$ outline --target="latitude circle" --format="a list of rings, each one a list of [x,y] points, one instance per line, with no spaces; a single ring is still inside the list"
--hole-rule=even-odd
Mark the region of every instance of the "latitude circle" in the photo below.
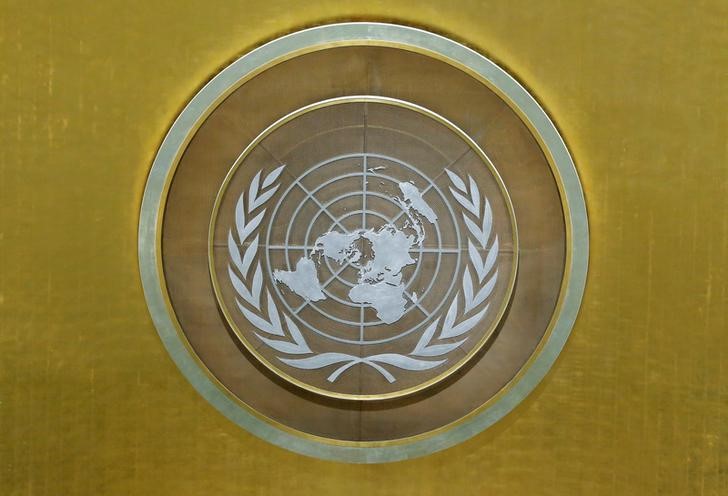
[[[268,224],[266,247],[271,245],[270,239],[271,227],[274,223],[279,209],[283,201],[295,187],[302,188],[301,180],[316,169],[330,165],[340,160],[367,156],[389,161],[414,172],[432,187],[446,207],[455,229],[457,244],[457,256],[456,267],[461,265],[461,243],[459,226],[451,205],[441,190],[425,175],[414,166],[396,158],[375,153],[349,153],[328,158],[310,167],[284,190],[274,208]],[[412,327],[385,339],[366,340],[362,338],[354,340],[328,334],[298,316],[299,310],[308,305],[322,315],[336,322],[353,325],[353,321],[344,322],[324,311],[311,302],[305,302],[297,308],[293,308],[284,297],[278,285],[274,285],[274,290],[282,303],[297,321],[312,331],[335,341],[354,344],[377,344],[399,339],[416,331],[426,324],[429,318]],[[362,176],[359,172],[337,175],[307,192],[307,198],[312,200],[320,207],[316,215],[325,211],[325,207],[314,196],[323,189],[340,180]],[[295,209],[286,230],[285,245],[285,258],[288,269],[291,269],[288,252],[291,230],[305,202],[301,202]],[[422,297],[429,293],[435,282],[435,277],[441,266],[441,253],[438,254],[435,272]],[[442,298],[430,314],[438,314],[448,298]],[[273,279],[272,265],[270,261],[270,251],[266,250],[268,274]],[[456,279],[452,277],[445,295],[451,295],[455,286]],[[396,179],[385,174],[377,173],[376,177],[397,183]],[[379,322],[374,321],[357,324],[367,327],[378,326]],[[439,243],[441,238],[439,224],[435,221],[435,226]],[[405,313],[411,312],[418,305],[414,304],[405,309]],[[392,199],[372,192],[372,194],[388,201]],[[333,297],[338,303],[347,304],[343,299]],[[309,229],[304,240],[306,246],[308,241]],[[330,103],[334,104],[349,100],[345,99]],[[335,197],[331,202],[340,199]]]
[[[366,463],[396,461],[425,455],[464,441],[491,425],[513,408],[538,384],[553,363],[568,337],[582,297],[588,260],[588,230],[585,206],[578,177],[569,153],[550,119],[533,98],[504,71],[484,57],[451,40],[415,28],[373,23],[352,23],[323,26],[296,33],[274,41],[256,51],[255,57],[246,55],[226,69],[200,92],[183,112],[164,140],[156,157],[145,189],[140,217],[139,238],[140,267],[145,294],[155,325],[164,344],[184,375],[202,395],[232,421],[256,435],[295,452],[330,460]],[[273,63],[290,52],[292,46],[312,52],[329,43],[352,45],[379,44],[426,51],[441,58],[454,67],[468,69],[486,86],[494,90],[513,106],[515,112],[533,125],[532,129],[546,155],[562,195],[569,238],[567,263],[562,296],[542,346],[530,362],[498,398],[487,402],[457,424],[417,438],[395,443],[382,441],[372,444],[361,442],[345,443],[307,437],[301,432],[276,426],[255,413],[255,408],[232,398],[221,390],[205,367],[200,365],[193,351],[184,346],[183,335],[175,322],[174,311],[167,301],[163,275],[159,268],[161,250],[155,234],[161,229],[163,217],[160,208],[164,203],[168,181],[176,169],[180,150],[184,149],[186,138],[196,127],[209,108],[215,108],[221,95],[245,82],[248,74],[259,66]]]

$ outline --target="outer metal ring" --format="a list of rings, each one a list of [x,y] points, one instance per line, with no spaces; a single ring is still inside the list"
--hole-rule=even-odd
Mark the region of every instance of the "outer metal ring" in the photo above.
[[[322,26],[294,33],[272,41],[238,59],[215,77],[195,95],[173,124],[158,151],[148,178],[141,207],[139,233],[139,263],[144,292],[151,315],[161,339],[176,364],[201,395],[232,421],[261,438],[292,451],[324,459],[360,463],[378,463],[412,458],[439,451],[468,439],[500,420],[533,391],[554,363],[573,327],[585,288],[588,264],[588,225],[586,207],[580,182],[572,159],[554,124],[535,99],[514,79],[490,60],[470,49],[447,38],[415,28],[381,23],[346,23]],[[566,275],[558,306],[549,330],[534,355],[507,387],[475,412],[460,420],[430,433],[392,442],[376,443],[339,442],[295,433],[283,426],[265,420],[240,404],[206,373],[178,331],[178,324],[170,309],[161,272],[160,247],[160,227],[166,194],[180,156],[192,135],[209,113],[240,84],[265,68],[296,55],[338,45],[370,45],[393,46],[435,57],[471,74],[500,95],[528,125],[549,160],[562,197],[567,231]]]

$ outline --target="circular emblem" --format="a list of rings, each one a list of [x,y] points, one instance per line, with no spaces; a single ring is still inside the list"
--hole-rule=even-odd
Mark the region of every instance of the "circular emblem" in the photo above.
[[[588,229],[580,185],[570,156],[551,121],[528,93],[492,62],[453,41],[420,30],[387,24],[355,23],[318,27],[278,39],[237,60],[200,90],[173,125],[158,152],[146,187],[140,225],[140,263],[146,297],[160,336],[175,361],[201,394],[233,421],[261,437],[295,451],[324,458],[362,462],[391,461],[425,454],[454,444],[486,428],[514,407],[542,379],[561,349],[576,317],[586,274]]]
[[[313,392],[334,397],[365,400],[387,399],[416,392],[446,377],[475,356],[494,331],[507,306],[516,275],[517,239],[512,205],[500,176],[478,145],[452,123],[425,108],[399,100],[372,96],[351,96],[318,102],[287,115],[257,137],[235,162],[218,194],[210,230],[210,271],[219,304],[229,324],[249,352],[280,377]],[[269,165],[251,175],[245,165],[258,149]],[[314,122],[318,131],[311,137],[305,130]]]

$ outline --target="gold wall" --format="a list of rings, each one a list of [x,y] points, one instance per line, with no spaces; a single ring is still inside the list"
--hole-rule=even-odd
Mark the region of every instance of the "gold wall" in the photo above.
[[[517,494],[728,494],[728,59],[728,5],[725,1],[695,2],[617,0],[536,2],[349,0],[219,2],[209,1],[2,2],[0,15],[0,495],[118,494],[163,495],[333,494],[362,495]],[[283,33],[324,22],[362,19],[391,21],[425,27],[472,45],[515,75],[544,104],[568,142],[584,185],[591,226],[591,261],[588,284],[580,318],[557,364],[534,394],[496,427],[459,446],[425,458],[385,465],[359,466],[313,460],[266,444],[229,422],[192,389],[166,353],[148,316],[137,269],[137,223],[143,186],[158,145],[181,107],[212,74],[252,47]]]

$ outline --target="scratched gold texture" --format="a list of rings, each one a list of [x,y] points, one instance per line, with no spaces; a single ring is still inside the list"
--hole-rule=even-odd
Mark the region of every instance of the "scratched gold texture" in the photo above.
[[[245,495],[260,494],[435,495],[728,494],[728,5],[725,1],[695,2],[617,0],[533,2],[350,0],[217,2],[209,1],[1,2],[0,7],[0,495]],[[584,185],[591,229],[590,271],[582,311],[565,350],[536,392],[495,427],[454,448],[424,458],[384,465],[358,466],[315,460],[269,445],[229,422],[194,391],[166,354],[148,315],[137,269],[137,225],[143,186],[157,147],[180,108],[216,71],[261,42],[303,27],[343,20],[382,20],[428,28],[475,47],[520,79],[551,114],[571,149]]]

